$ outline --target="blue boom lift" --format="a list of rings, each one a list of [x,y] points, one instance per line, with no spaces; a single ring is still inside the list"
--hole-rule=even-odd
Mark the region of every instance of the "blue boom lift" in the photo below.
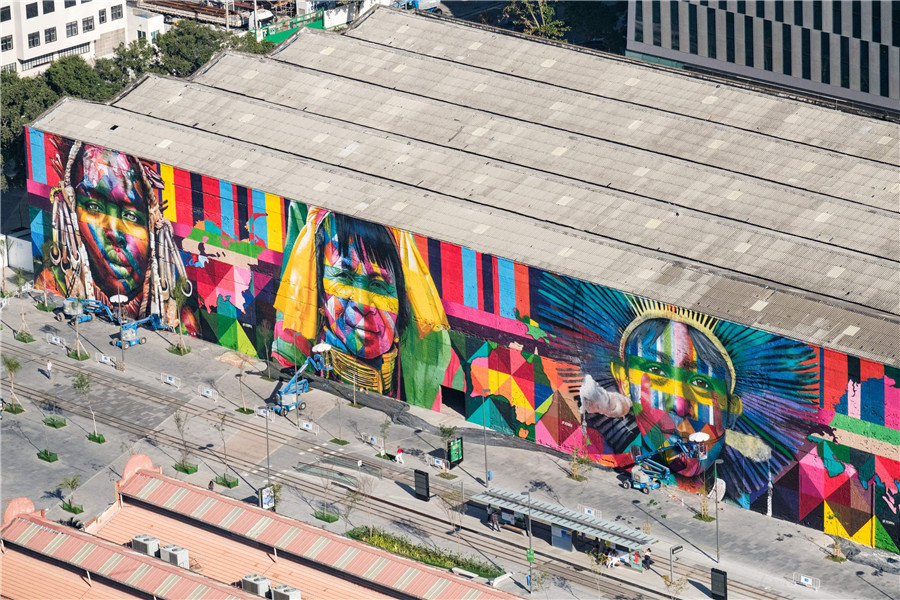
[[[159,315],[154,313],[140,320],[122,324],[119,339],[113,341],[115,346],[126,349],[132,346],[146,343],[147,337],[137,337],[137,328],[144,325],[155,331],[166,327]]]
[[[314,369],[319,371],[326,372],[332,370],[331,366],[327,365],[322,355],[317,353],[313,353],[306,360],[284,387],[276,392],[276,397],[277,403],[272,409],[277,415],[286,414],[296,409],[301,410],[306,409],[306,403],[299,400],[299,395],[305,393],[309,390],[309,380],[302,376],[303,372],[310,366]]]
[[[697,456],[700,451],[699,446],[692,442],[676,441],[675,443],[652,452],[635,456],[635,464],[631,472],[631,478],[622,483],[625,488],[640,489],[644,494],[649,494],[651,490],[657,489],[661,486],[661,482],[669,478],[671,472],[669,468],[652,459],[657,455],[664,456],[668,455],[670,461],[672,457],[682,454],[692,457]]]
[[[118,324],[118,319],[115,314],[109,306],[97,300],[78,298],[65,298],[62,312],[57,312],[56,318],[59,322],[67,318],[71,324],[79,324],[90,321],[96,316],[103,318],[114,324]]]

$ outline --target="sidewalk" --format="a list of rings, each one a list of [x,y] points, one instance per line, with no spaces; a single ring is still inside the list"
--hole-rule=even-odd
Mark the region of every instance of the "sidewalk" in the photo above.
[[[900,558],[864,547],[854,559],[838,565],[824,558],[832,539],[821,533],[722,503],[718,514],[720,563],[716,563],[716,524],[700,522],[692,517],[698,499],[666,487],[647,495],[620,487],[615,472],[598,467],[585,470],[589,480],[580,484],[567,478],[569,458],[545,448],[488,430],[488,462],[493,486],[518,491],[577,510],[587,505],[600,513],[601,518],[639,528],[649,521],[652,534],[661,540],[652,550],[655,558],[667,557],[671,546],[683,545],[679,560],[707,569],[715,566],[728,572],[729,578],[798,598],[890,598],[900,596]],[[75,472],[82,474],[83,486],[75,495],[86,511],[77,518],[86,521],[114,500],[113,483],[131,452],[146,453],[169,474],[202,485],[221,472],[222,464],[201,462],[199,473],[187,477],[171,469],[179,452],[100,426],[109,441],[101,447],[84,439],[92,427],[90,419],[69,418],[70,426],[54,432],[41,424],[41,412],[25,400],[26,414],[3,416],[3,500],[26,494],[54,520],[71,517],[60,509],[55,485]],[[383,463],[384,469],[411,472],[415,469],[436,470],[426,465],[428,455],[443,457],[438,425],[456,426],[465,446],[465,461],[452,472],[471,494],[481,489],[485,471],[482,430],[455,413],[436,413],[359,391],[356,400],[367,407],[355,409],[346,401],[337,409],[335,391],[350,400],[351,388],[315,379],[301,418],[320,426],[318,437],[296,428],[297,412],[270,420],[270,430],[317,443],[320,451],[373,462],[376,450],[359,440],[363,433],[378,435],[386,411],[394,416],[384,448],[392,454],[402,446],[406,464]],[[184,403],[218,413],[242,406],[237,368],[219,359],[229,357],[228,349],[191,338],[192,353],[180,358],[166,350],[177,335],[145,332],[149,343],[126,350],[126,372],[95,362],[94,352],[120,357],[120,350],[109,345],[118,328],[97,320],[81,325],[82,342],[93,355],[81,368],[171,395]],[[37,371],[50,359],[56,364],[76,365],[61,348],[45,343],[45,334],[62,335],[71,346],[75,331],[30,306],[25,313],[36,342],[26,345],[13,341],[13,332],[19,325],[19,300],[13,299],[3,313],[2,345],[11,344],[33,356],[16,376],[16,383],[53,392],[64,398],[74,398],[69,375],[55,369],[53,382]],[[96,384],[90,395],[96,406],[159,431],[176,433],[171,407],[155,405],[142,398],[128,398]],[[223,493],[249,501],[266,478],[266,444],[258,438],[229,428],[225,435],[229,455],[254,461],[258,468],[238,473],[244,479],[239,486]],[[320,500],[299,489],[286,492],[278,512],[340,532],[346,528],[342,520],[327,526],[313,517]],[[421,511],[439,511],[434,499],[430,505],[415,499],[407,487],[387,478],[377,482],[376,495]],[[272,443],[269,449],[272,474],[291,472],[298,461],[313,462],[315,455]],[[265,404],[277,385],[253,374],[244,376],[246,406],[253,408]],[[194,418],[188,423],[186,436],[219,448],[223,440],[210,421]],[[664,591],[659,572],[637,573],[619,567],[613,573]],[[34,457],[46,434],[62,460],[47,465]],[[680,597],[688,600],[708,598],[709,579],[687,587]],[[793,585],[794,572],[820,579],[819,591]],[[200,385],[218,390],[218,403],[198,395]],[[161,372],[181,378],[181,389],[162,384]],[[596,597],[591,590],[572,585],[572,594],[580,598]],[[561,552],[537,537],[534,548],[541,552]],[[563,558],[586,566],[588,557],[574,551]],[[375,520],[376,524],[409,535],[398,523]],[[569,592],[555,586],[547,592],[550,598],[569,597]],[[467,515],[464,525],[474,529],[485,526]],[[521,573],[528,567],[521,563],[500,565]],[[455,540],[428,540],[455,550]],[[338,436],[352,443],[342,447],[327,441]],[[265,361],[259,361],[251,372],[263,369]],[[845,540],[841,546],[850,553],[852,544]],[[497,534],[520,540],[511,532]],[[8,381],[3,384],[4,399],[8,393]],[[354,522],[363,518],[358,510]],[[21,469],[9,465],[29,465]]]

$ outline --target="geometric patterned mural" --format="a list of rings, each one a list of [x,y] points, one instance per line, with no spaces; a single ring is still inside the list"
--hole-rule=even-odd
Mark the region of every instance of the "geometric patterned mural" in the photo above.
[[[60,294],[107,300],[115,294],[127,295],[126,313],[135,318],[157,312],[170,324],[181,322],[191,334],[252,355],[269,356],[286,368],[303,361],[317,342],[330,344],[331,376],[418,406],[441,411],[445,397],[464,398],[462,409],[468,421],[569,453],[577,447],[603,465],[629,467],[634,452],[655,452],[669,464],[675,483],[691,490],[710,481],[715,459],[729,500],[745,508],[895,552],[900,548],[900,369],[710,317],[651,299],[641,298],[409,232],[355,219],[294,200],[27,128],[31,229],[38,286]],[[671,445],[697,431],[709,435],[705,457],[688,457],[672,452]],[[171,293],[179,284],[188,296],[186,307],[178,311]]]

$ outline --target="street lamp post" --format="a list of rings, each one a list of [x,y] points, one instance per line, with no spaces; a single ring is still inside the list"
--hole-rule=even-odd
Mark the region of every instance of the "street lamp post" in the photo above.
[[[683,551],[683,546],[679,545],[670,548],[669,556],[670,566],[670,574],[669,581],[674,583],[674,573],[673,569],[674,559],[674,554]]]
[[[716,511],[716,561],[718,565],[720,557],[719,534],[719,522],[720,514],[719,516],[718,490],[717,481],[718,483],[717,470],[718,465],[724,462],[722,459],[716,459],[714,463],[714,474],[715,480],[714,487],[715,485]]]
[[[532,514],[530,490],[527,492],[529,509],[528,515],[528,519],[529,557],[532,553]],[[530,595],[532,593],[533,581],[533,560],[529,560],[528,590]]]
[[[264,414],[266,425],[266,451],[267,473],[267,481],[266,485],[269,486],[271,483],[270,456],[269,443],[269,410],[267,405],[258,408],[258,410],[265,410]]]
[[[485,414],[487,409],[487,397],[490,392],[490,388],[484,388],[482,391],[482,413],[483,435],[483,439],[485,462],[485,473],[484,484],[487,488],[489,484],[488,458],[487,453],[486,428],[486,418]]]

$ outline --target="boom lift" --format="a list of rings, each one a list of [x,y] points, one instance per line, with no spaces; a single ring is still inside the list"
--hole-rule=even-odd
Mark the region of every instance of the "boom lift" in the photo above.
[[[631,472],[631,478],[622,483],[625,488],[640,489],[644,494],[649,494],[651,490],[657,489],[661,486],[661,482],[669,478],[671,472],[669,468],[653,459],[656,455],[667,456],[668,460],[675,456],[683,454],[689,457],[699,457],[702,450],[701,445],[691,441],[676,441],[675,443],[661,448],[653,452],[634,456],[635,464]]]
[[[332,370],[331,366],[327,364],[323,355],[315,351],[310,355],[285,386],[276,392],[277,403],[272,410],[277,414],[286,414],[296,409],[301,410],[306,409],[306,403],[299,400],[299,395],[305,393],[309,390],[309,380],[302,376],[303,372],[310,366],[315,370],[326,372]],[[331,350],[328,346],[324,351]],[[291,402],[290,396],[294,396]]]
[[[62,312],[57,312],[56,318],[59,322],[67,318],[71,324],[79,324],[90,321],[96,316],[103,318],[114,324],[118,324],[119,320],[109,306],[104,303],[97,300],[80,298],[65,298]]]
[[[121,324],[120,337],[113,342],[115,346],[126,349],[132,346],[146,343],[147,337],[137,337],[137,328],[142,325],[145,325],[154,331],[166,328],[158,314],[153,313],[142,319],[135,321]]]

